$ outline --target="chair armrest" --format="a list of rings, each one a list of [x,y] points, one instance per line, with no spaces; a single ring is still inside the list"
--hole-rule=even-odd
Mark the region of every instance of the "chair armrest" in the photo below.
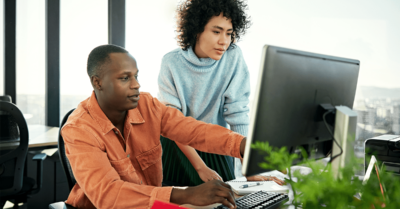
[[[34,161],[35,161],[42,160],[40,161],[46,160],[44,159],[48,156],[44,153],[39,153],[41,154],[37,154],[31,159]]]
[[[76,208],[72,206],[67,204],[64,202],[55,202],[57,203],[53,203],[49,205],[49,209],[76,209]]]
[[[44,153],[39,153],[41,154],[36,154],[32,159],[33,161],[37,161],[37,175],[36,180],[37,188],[31,191],[30,194],[35,194],[39,192],[42,186],[43,176],[42,178],[43,168],[43,162],[46,158],[48,156]]]

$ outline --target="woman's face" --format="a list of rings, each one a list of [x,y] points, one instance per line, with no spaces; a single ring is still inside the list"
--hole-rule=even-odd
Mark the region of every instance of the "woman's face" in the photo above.
[[[222,56],[231,43],[231,38],[233,30],[231,19],[227,19],[222,13],[218,16],[213,16],[205,26],[203,33],[198,34],[197,39],[194,50],[195,54],[200,58],[211,58],[215,60],[220,60]]]

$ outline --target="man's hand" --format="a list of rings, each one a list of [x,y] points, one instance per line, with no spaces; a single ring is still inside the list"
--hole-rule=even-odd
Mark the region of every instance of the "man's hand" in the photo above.
[[[247,181],[273,181],[280,185],[285,185],[286,183],[282,180],[280,180],[280,179],[276,177],[270,176],[254,175],[256,176],[252,176],[246,177]]]
[[[222,177],[215,171],[206,166],[203,166],[201,169],[197,170],[196,170],[199,175],[199,176],[204,182],[208,182],[209,181],[214,180],[214,179],[223,181]]]
[[[247,138],[245,136],[241,142],[240,147],[240,152],[242,159],[244,156],[244,154],[246,142]]]
[[[221,203],[226,206],[233,209],[236,208],[234,194],[230,186],[230,185],[218,180],[214,180],[207,182],[198,186],[193,187],[189,187],[183,190],[182,189],[174,188],[172,191],[170,201],[179,205],[184,204],[190,204],[198,206],[204,206],[216,203]]]

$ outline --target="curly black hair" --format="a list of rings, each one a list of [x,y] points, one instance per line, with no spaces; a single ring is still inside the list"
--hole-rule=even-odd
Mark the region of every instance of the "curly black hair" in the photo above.
[[[177,38],[178,44],[183,50],[187,50],[191,46],[195,46],[197,35],[203,32],[205,26],[213,16],[219,16],[222,12],[224,17],[231,19],[233,30],[231,41],[231,46],[234,46],[234,43],[238,41],[242,35],[244,35],[246,31],[251,25],[250,17],[246,15],[244,10],[246,10],[247,6],[245,2],[240,0],[186,0],[180,4],[177,9],[177,31],[178,35]]]

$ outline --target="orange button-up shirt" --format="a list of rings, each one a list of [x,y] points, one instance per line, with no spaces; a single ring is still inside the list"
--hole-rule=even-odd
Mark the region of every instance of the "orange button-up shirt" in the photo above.
[[[78,208],[150,208],[156,199],[169,203],[172,187],[161,187],[162,179],[162,148],[160,142],[160,134],[182,144],[191,146],[201,151],[236,157],[240,158],[240,144],[243,136],[217,125],[208,124],[183,115],[180,111],[164,105],[147,93],[141,93],[137,108],[127,111],[124,127],[124,138],[102,111],[93,92],[90,98],[80,103],[76,109],[69,117],[61,132],[64,139],[66,152],[77,182],[71,191],[66,203]]]

